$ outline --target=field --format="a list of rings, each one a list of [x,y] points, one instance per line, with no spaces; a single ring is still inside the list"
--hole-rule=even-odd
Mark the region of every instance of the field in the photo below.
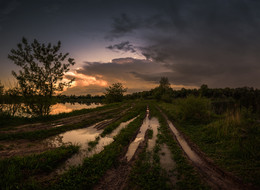
[[[251,113],[249,109],[245,109],[217,114],[213,111],[211,102],[208,98],[194,97],[188,97],[183,99],[175,99],[171,103],[149,100],[129,100],[119,103],[115,103],[92,109],[75,111],[70,113],[29,119],[21,118],[13,118],[8,126],[8,117],[0,128],[0,179],[1,189],[256,189],[260,187],[259,148],[259,130],[260,124],[255,115]]]

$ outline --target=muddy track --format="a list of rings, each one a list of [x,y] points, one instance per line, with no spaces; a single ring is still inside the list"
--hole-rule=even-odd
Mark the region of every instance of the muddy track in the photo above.
[[[54,147],[48,146],[44,140],[36,141],[38,140],[34,141],[23,139],[19,140],[11,140],[1,141],[2,149],[1,151],[0,149],[0,157],[2,158],[6,158],[14,156],[23,156],[31,154],[36,154],[41,153],[48,150],[56,148],[54,145]],[[128,108],[120,113],[117,117],[108,120],[104,120],[98,123],[95,127],[99,130],[104,128],[110,124],[118,120],[124,115],[126,114],[126,112],[131,108]]]
[[[241,190],[258,189],[247,184],[243,184],[241,180],[230,173],[223,170],[214,164],[212,160],[207,157],[195,144],[182,133],[175,128],[172,123],[164,113],[157,107],[157,108],[162,114],[165,119],[166,119],[173,136],[191,163],[196,169],[204,180],[209,184],[212,189],[221,190]]]
[[[143,152],[147,145],[148,139],[147,130],[146,132],[144,140],[139,145],[134,155],[130,161],[127,161],[127,159],[125,156],[129,146],[135,139],[140,129],[140,127],[136,132],[132,139],[129,143],[127,147],[124,148],[121,155],[118,159],[119,164],[118,165],[118,166],[107,171],[103,177],[99,182],[93,189],[96,190],[105,190],[103,189],[110,190],[122,190],[127,188],[128,186],[128,181],[132,168],[135,163],[136,159],[137,161],[140,153]]]
[[[65,125],[69,125],[79,123],[88,119],[97,118],[101,117],[105,114],[113,111],[113,109],[115,113],[112,114],[118,113],[117,114],[121,112],[121,114],[126,112],[129,108],[124,110],[122,113],[121,109],[126,105],[123,105],[118,108],[109,109],[98,111],[93,112],[69,117],[56,120],[55,120],[51,122],[41,123],[29,124],[17,126],[12,130],[4,131],[0,131],[0,133],[4,134],[5,133],[10,133],[27,132],[32,131],[49,129]]]
[[[118,117],[113,118],[103,122],[104,123],[100,123],[94,127],[97,128],[99,130],[103,129],[107,126],[123,117],[131,108],[127,108],[129,109],[126,109],[120,112],[117,116]]]

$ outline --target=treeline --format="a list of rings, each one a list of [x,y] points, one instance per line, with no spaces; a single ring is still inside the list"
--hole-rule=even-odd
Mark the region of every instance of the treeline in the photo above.
[[[150,90],[150,91],[137,92],[132,94],[129,94],[124,97],[127,99],[156,99],[159,101],[171,102],[173,100],[179,98],[185,98],[189,96],[202,97],[208,98],[211,100],[213,108],[216,113],[221,113],[227,110],[236,109],[240,109],[244,108],[251,109],[253,113],[260,113],[260,90],[253,88],[249,87],[235,88],[210,88],[204,84],[200,88],[196,89],[187,89],[183,88],[180,90],[174,90],[166,83],[168,85],[164,85],[161,81],[160,86]]]
[[[104,95],[98,96],[100,95],[91,96],[93,95],[88,94],[86,95],[79,95],[81,96],[72,95],[68,96],[64,95],[60,95],[56,96],[58,102],[61,103],[66,103],[64,102],[73,103],[87,103],[96,102],[100,103],[104,101],[105,97]]]

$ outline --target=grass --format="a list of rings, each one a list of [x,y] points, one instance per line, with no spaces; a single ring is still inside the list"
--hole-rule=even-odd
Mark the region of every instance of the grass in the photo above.
[[[129,187],[126,189],[155,189],[153,190],[162,189],[209,189],[200,179],[200,178],[192,166],[190,166],[187,160],[184,156],[183,153],[175,141],[164,118],[162,116],[154,106],[150,106],[150,112],[151,116],[159,118],[160,128],[159,126],[156,144],[152,152],[147,152],[146,149],[143,150],[133,167],[129,179]],[[168,176],[169,174],[161,167],[160,162],[160,148],[162,144],[167,144],[171,151],[173,157],[176,164],[170,171],[171,175],[175,175],[177,179],[177,183],[173,186]],[[153,134],[153,130],[147,130],[148,138],[152,138]]]
[[[135,163],[131,171],[129,178],[129,185],[126,189],[134,189],[155,190],[164,190],[171,189],[173,188],[168,178],[166,171],[163,170],[160,164],[160,159],[159,155],[160,145],[156,144],[152,152],[148,152],[146,151],[147,145],[146,143],[146,148],[140,154],[138,159]],[[152,133],[147,131],[148,139]],[[153,130],[148,130],[151,131]]]
[[[147,131],[148,139],[152,139],[153,137],[153,130],[152,129],[148,129]]]
[[[159,144],[161,144],[165,143],[169,148],[172,154],[172,156],[176,164],[176,168],[175,169],[177,173],[177,178],[176,189],[209,189],[201,180],[198,174],[194,169],[189,163],[187,159],[184,155],[181,149],[174,138],[173,137],[171,132],[165,119],[157,109],[153,106],[151,106],[150,112],[152,116],[158,117],[160,125],[158,139]]]
[[[192,140],[205,153],[218,165],[222,168],[232,173],[240,178],[245,183],[250,183],[260,188],[260,158],[260,125],[255,116],[249,109],[245,109],[232,111],[228,111],[221,115],[213,115],[209,121],[193,122],[190,120],[181,120],[175,116],[180,111],[179,109],[181,105],[175,102],[174,104],[160,103],[160,107],[165,111],[170,119],[174,122],[176,127]]]
[[[113,111],[106,112],[99,115],[98,118],[94,118],[86,120],[76,124],[66,125],[54,128],[51,128],[49,129],[26,132],[10,133],[0,134],[0,141],[3,140],[9,140],[22,139],[37,140],[42,139],[55,135],[59,134],[66,131],[76,129],[83,128],[87,126],[89,126],[100,121],[114,117],[115,113],[115,110],[111,110]],[[104,117],[99,117],[102,116]]]
[[[130,176],[129,181],[129,185],[128,189],[136,189],[153,190],[172,189],[171,185],[169,182],[166,174],[158,162],[159,161],[151,161],[150,156],[147,152],[143,151],[139,156],[139,158],[133,167]]]
[[[87,109],[75,110],[71,112],[67,113],[61,113],[56,115],[40,116],[31,118],[21,117],[15,117],[5,114],[0,114],[0,123],[1,129],[5,130],[9,130],[14,128],[15,126],[20,125],[32,123],[44,122],[48,121],[48,122],[68,117],[84,114],[93,112],[97,111],[101,111],[103,110],[116,108],[124,105],[122,104],[124,103],[114,103],[112,104],[107,104],[103,106],[92,109]]]
[[[27,189],[32,188],[35,184],[35,180],[32,178],[36,175],[47,173],[51,172],[54,169],[63,161],[65,160],[73,154],[79,151],[79,147],[71,145],[69,146],[63,146],[56,149],[50,150],[40,154],[21,157],[14,157],[0,160],[0,183],[1,189]]]
[[[96,184],[109,168],[116,166],[118,163],[118,158],[121,154],[123,148],[127,146],[135,133],[137,132],[143,121],[145,115],[144,111],[144,107],[141,114],[125,128],[121,130],[119,134],[114,138],[114,142],[104,148],[104,150],[98,154],[97,154],[92,157],[85,159],[82,166],[72,168],[67,172],[61,176],[60,180],[55,182],[48,187],[50,189],[91,189],[95,183]]]
[[[100,139],[100,137],[104,137],[109,134],[118,127],[121,123],[126,122],[132,119],[138,115],[142,110],[144,106],[142,104],[137,106],[132,109],[120,119],[118,121],[114,122],[107,126],[104,130],[94,141],[91,141],[87,144],[90,146],[89,149],[90,150],[95,147],[98,143]]]
[[[89,150],[90,150],[95,147],[98,143],[100,139],[100,136],[97,136],[99,137],[95,137],[97,138],[93,141],[88,142],[89,147],[90,145]]]

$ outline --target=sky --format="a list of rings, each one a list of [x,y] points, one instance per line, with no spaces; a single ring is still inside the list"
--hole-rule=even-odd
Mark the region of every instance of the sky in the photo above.
[[[173,89],[188,88],[199,88],[203,83],[212,88],[222,88],[229,87],[233,88],[246,86],[260,88],[260,1],[256,0],[142,0],[32,0],[0,0],[0,80],[7,87],[14,86],[15,80],[11,73],[13,69],[17,72],[20,68],[7,58],[12,48],[16,48],[22,37],[26,37],[30,43],[35,39],[42,43],[49,43],[56,44],[60,39],[62,46],[61,51],[64,53],[68,52],[70,57],[75,59],[76,63],[64,77],[66,79],[76,78],[71,87],[62,93],[68,95],[102,94],[109,85],[120,81],[128,89],[128,93],[149,90],[157,86],[161,77],[168,77]]]

